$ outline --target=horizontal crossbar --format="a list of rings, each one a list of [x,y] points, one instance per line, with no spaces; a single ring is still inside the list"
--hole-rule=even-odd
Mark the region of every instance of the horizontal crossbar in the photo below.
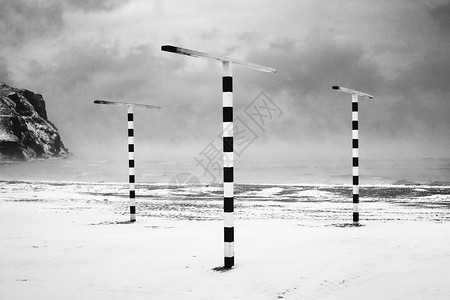
[[[364,93],[354,90],[338,86],[332,86],[332,89],[337,90],[344,92],[346,92],[352,94],[357,94],[359,96],[364,97],[370,99],[374,99],[374,97],[368,94]]]
[[[242,61],[224,56],[223,56],[201,52],[184,48],[168,45],[163,45],[160,50],[164,51],[179,54],[195,57],[221,61],[222,62],[229,62],[240,65],[257,70],[265,72],[276,73],[276,69],[247,62]]]
[[[106,100],[95,100],[94,103],[96,104],[115,105],[127,106],[129,105],[151,109],[161,109],[161,106],[151,105],[141,104],[125,102],[112,101]]]

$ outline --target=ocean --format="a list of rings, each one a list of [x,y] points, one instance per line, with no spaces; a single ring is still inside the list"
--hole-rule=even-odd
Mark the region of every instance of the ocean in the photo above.
[[[288,219],[336,222],[351,218],[352,203],[351,170],[347,161],[296,161],[273,164],[265,162],[265,167],[241,164],[235,168],[235,201],[237,218],[248,219]],[[123,215],[128,214],[128,167],[123,161],[103,160],[83,160],[76,158],[0,164],[0,194],[3,201],[29,201],[33,202],[76,203],[81,206],[96,203]],[[425,159],[414,161],[367,161],[362,163],[360,174],[360,196],[361,218],[367,220],[411,220],[448,221],[450,204],[450,164],[448,160]],[[142,217],[155,217],[203,220],[221,220],[223,212],[223,193],[220,173],[214,178],[190,161],[141,161],[136,167],[136,196],[138,215]]]
[[[247,159],[235,162],[235,183],[293,184],[350,184],[352,179],[352,168],[350,160],[302,160],[268,161],[260,162],[256,160]],[[81,182],[128,182],[128,160],[112,159],[83,159],[75,157],[65,159],[38,160],[30,162],[0,164],[0,180],[72,181]],[[450,185],[450,159],[446,158],[436,159],[402,160],[360,160],[360,184],[419,184]],[[202,167],[194,160],[156,160],[136,160],[136,181],[142,183],[159,183],[163,184],[181,180],[187,180],[192,183],[213,184],[222,182],[221,166],[217,164]]]

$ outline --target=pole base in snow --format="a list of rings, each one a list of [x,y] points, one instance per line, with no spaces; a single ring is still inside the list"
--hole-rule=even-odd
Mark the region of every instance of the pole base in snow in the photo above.
[[[232,268],[226,268],[222,266],[218,267],[216,267],[212,269],[213,271],[220,272],[226,272],[232,270]]]
[[[355,212],[353,212],[353,222],[354,224],[358,224],[359,222],[359,213]]]
[[[224,268],[228,268],[228,269],[233,267],[234,265],[234,257],[225,257],[224,260]]]

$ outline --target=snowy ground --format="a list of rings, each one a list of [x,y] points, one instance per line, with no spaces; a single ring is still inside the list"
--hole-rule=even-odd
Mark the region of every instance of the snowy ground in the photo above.
[[[128,225],[126,190],[125,184],[0,181],[0,299],[282,299],[450,299],[450,215],[450,186],[368,186],[361,188],[361,227],[346,226],[351,217],[350,186],[304,185],[239,185],[236,189],[236,218],[235,231],[236,267],[228,272],[219,272],[212,269],[223,264],[223,224],[221,220],[221,186],[192,186],[138,185],[138,221]]]

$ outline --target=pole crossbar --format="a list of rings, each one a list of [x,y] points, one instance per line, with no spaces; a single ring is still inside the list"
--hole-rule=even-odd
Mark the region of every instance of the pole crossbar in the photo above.
[[[104,100],[95,100],[94,103],[96,104],[115,105],[123,106],[127,106],[131,105],[137,107],[141,107],[149,109],[161,109],[161,106],[153,105],[141,104],[125,102],[114,101]]]
[[[229,62],[240,65],[260,71],[272,73],[276,73],[276,69],[260,65],[231,58],[224,56],[213,54],[206,53],[194,50],[179,47],[168,45],[163,45],[160,50],[164,51],[189,56],[202,58],[219,61],[223,63]]]
[[[332,86],[332,89],[337,90],[348,93],[352,94],[356,94],[356,95],[370,99],[374,99],[375,98],[371,95],[358,91],[354,90],[339,86]]]

